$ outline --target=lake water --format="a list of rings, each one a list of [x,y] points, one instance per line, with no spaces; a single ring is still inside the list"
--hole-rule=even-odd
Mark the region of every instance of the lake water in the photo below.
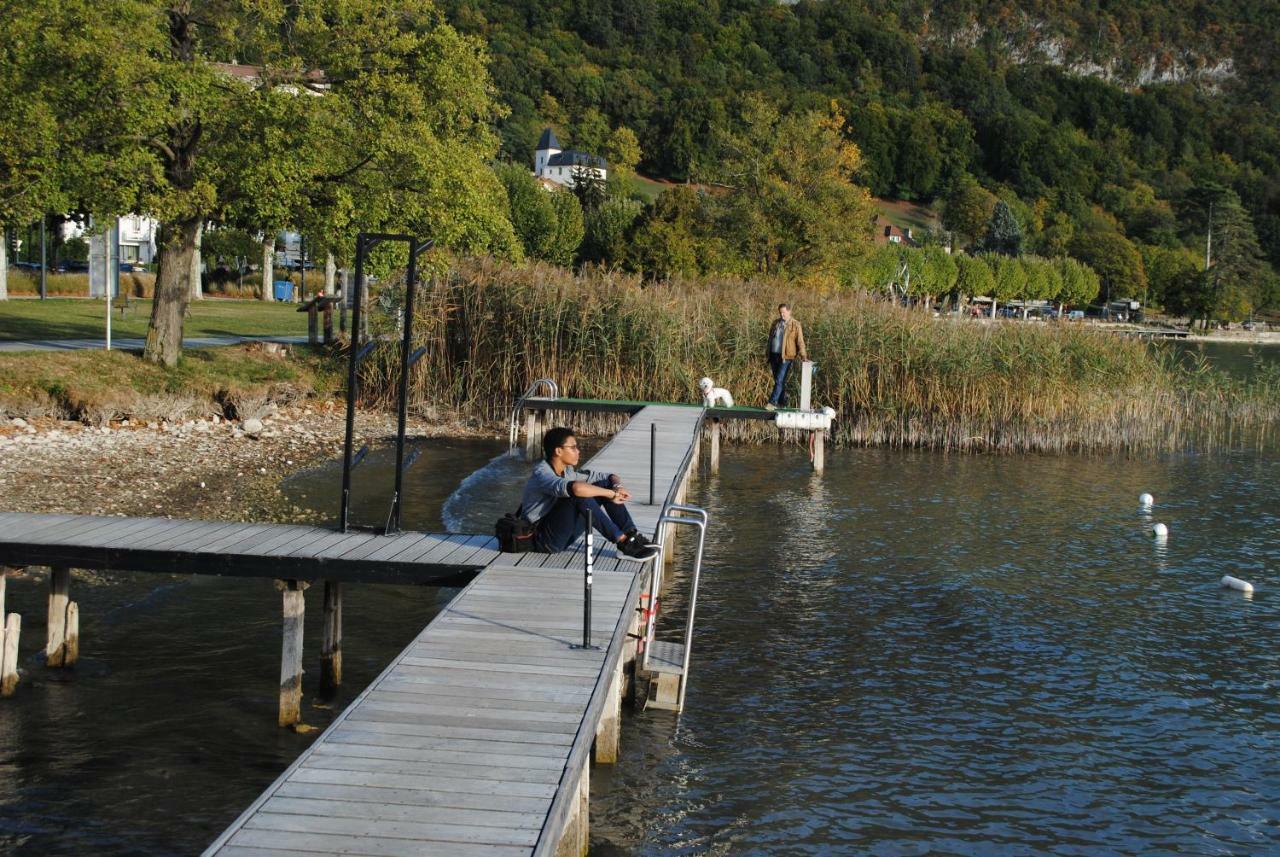
[[[597,855],[790,854],[1261,853],[1280,850],[1280,604],[1280,458],[1177,456],[1155,459],[949,456],[877,450],[829,450],[827,474],[814,478],[799,447],[728,448],[718,477],[695,481],[690,497],[713,515],[685,713],[626,713],[619,765],[593,769],[592,853]],[[73,583],[83,622],[82,662],[69,677],[25,659],[30,674],[18,697],[0,704],[0,852],[37,855],[164,855],[197,853],[312,740],[275,728],[280,601],[269,582],[117,574],[102,584]],[[406,526],[484,531],[517,494],[524,470],[491,441],[431,442],[411,473]],[[345,654],[348,684],[328,709],[309,696],[303,718],[323,727],[438,610],[453,590],[366,586],[347,588]],[[33,580],[10,585],[10,609],[23,612],[28,653],[43,636],[43,588]],[[292,479],[287,489],[324,519],[334,515],[334,469]],[[1155,516],[1172,530],[1167,545],[1153,544],[1135,499],[1144,490],[1157,496]],[[672,584],[665,632],[678,630],[687,561]],[[319,590],[309,591],[308,664],[318,650]],[[359,514],[370,522],[386,515],[376,490],[358,495]],[[1249,580],[1259,589],[1251,600],[1218,586],[1224,572]],[[357,471],[365,486],[388,475],[384,459]],[[465,478],[463,502],[446,500]]]

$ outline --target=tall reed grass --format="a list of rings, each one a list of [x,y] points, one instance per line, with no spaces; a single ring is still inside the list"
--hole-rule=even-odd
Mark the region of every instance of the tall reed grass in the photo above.
[[[564,396],[654,401],[697,401],[696,380],[705,374],[732,391],[739,404],[764,404],[772,387],[763,352],[776,304],[787,300],[804,326],[810,355],[818,364],[813,403],[836,408],[836,442],[967,451],[1157,451],[1193,447],[1204,449],[1266,444],[1280,414],[1280,379],[1272,372],[1247,385],[1206,369],[1186,370],[1146,344],[1069,324],[990,323],[936,318],[858,293],[804,294],[775,282],[712,278],[649,285],[629,275],[595,269],[579,274],[542,264],[516,267],[488,260],[463,260],[447,276],[422,284],[414,338],[429,351],[411,378],[412,404],[488,419],[502,418],[532,378],[555,377]],[[398,351],[389,339],[365,365],[365,388],[376,403],[390,404],[395,394]],[[736,421],[728,425],[730,436],[745,439],[778,438],[778,430],[766,422]]]

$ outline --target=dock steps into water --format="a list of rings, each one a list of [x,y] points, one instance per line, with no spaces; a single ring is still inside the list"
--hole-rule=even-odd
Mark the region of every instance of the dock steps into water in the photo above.
[[[651,672],[659,674],[680,676],[684,676],[684,659],[685,647],[682,642],[654,641],[648,643],[648,657],[646,668]]]

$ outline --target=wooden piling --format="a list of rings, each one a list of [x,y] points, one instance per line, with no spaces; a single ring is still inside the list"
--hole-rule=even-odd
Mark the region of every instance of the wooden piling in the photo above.
[[[283,604],[283,635],[278,724],[282,727],[293,726],[301,722],[300,713],[303,669],[302,665],[304,616],[305,607],[304,592],[309,584],[303,581],[291,580],[276,580],[276,589],[282,592]]]
[[[324,592],[323,623],[323,637],[321,657],[321,669],[320,690],[323,695],[331,694],[342,684],[342,592],[341,583],[337,581],[325,581]]]
[[[19,678],[17,667],[21,624],[20,614],[12,613],[7,615],[2,634],[2,645],[0,645],[0,696],[6,697],[12,695],[16,689]]]
[[[12,695],[16,688],[18,682],[17,659],[21,620],[19,614],[5,614],[5,605],[7,569],[0,567],[0,698]]]
[[[620,734],[621,708],[624,680],[624,661],[620,659],[607,691],[604,708],[597,726],[594,744],[594,759],[597,764],[613,764],[617,762]]]
[[[589,763],[583,767],[578,779],[577,798],[563,829],[555,851],[555,857],[586,857],[589,845]]]
[[[78,660],[79,648],[79,622],[78,603],[70,600],[67,605],[64,625],[65,629],[64,654],[62,666],[67,667],[73,666]]]
[[[824,448],[825,430],[818,430],[813,432],[813,469],[815,473],[822,474],[824,470]]]
[[[714,475],[718,474],[720,461],[720,419],[713,419],[711,427],[710,462],[710,472]]]
[[[47,622],[46,665],[50,667],[61,667],[66,665],[66,639],[67,627],[66,623],[69,598],[70,569],[63,567],[53,567],[50,571],[50,586],[48,598]]]
[[[532,461],[540,457],[538,453],[536,437],[537,429],[537,413],[533,411],[526,411],[525,416],[525,431],[527,458]]]

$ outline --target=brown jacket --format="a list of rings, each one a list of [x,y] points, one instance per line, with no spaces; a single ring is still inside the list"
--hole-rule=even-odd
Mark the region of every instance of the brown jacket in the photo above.
[[[783,336],[782,349],[782,359],[789,360],[799,359],[803,361],[808,360],[807,349],[801,324],[794,316],[787,322],[787,326]],[[766,357],[770,352],[770,346],[772,341],[774,329],[781,319],[774,321],[770,328],[769,335],[766,341]]]

